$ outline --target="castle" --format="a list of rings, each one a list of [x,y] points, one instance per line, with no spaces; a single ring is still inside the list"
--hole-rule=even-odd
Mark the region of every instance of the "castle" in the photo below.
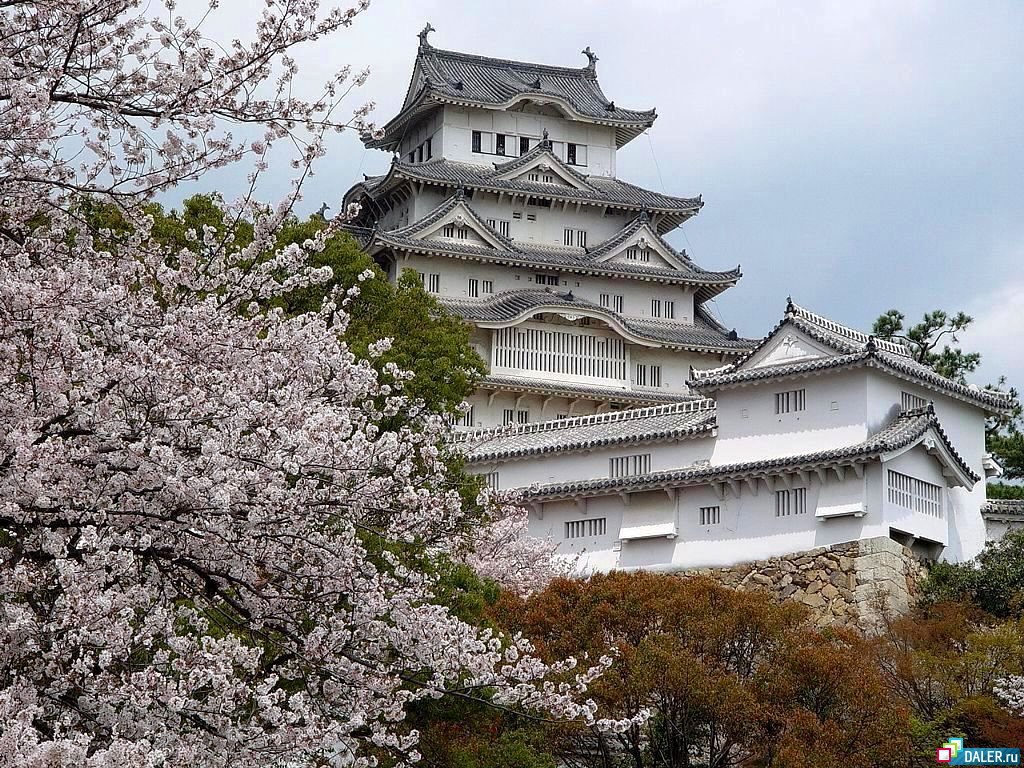
[[[1008,408],[1008,396],[947,380],[915,361],[905,347],[840,325],[789,301],[777,327],[761,340],[743,338],[714,319],[706,302],[737,284],[741,269],[705,270],[664,236],[700,211],[700,197],[672,197],[618,179],[616,151],[654,125],[655,111],[620,107],[600,90],[594,53],[585,49],[586,66],[571,69],[444,51],[429,44],[430,25],[422,33],[409,87],[400,111],[367,146],[394,153],[390,169],[352,186],[344,203],[360,203],[365,249],[395,280],[406,268],[418,273],[425,289],[473,326],[471,341],[490,369],[467,404],[461,425],[468,466],[498,489],[521,489],[531,512],[530,533],[558,540],[561,551],[578,554],[582,568],[683,568],[723,565],[865,538],[890,537],[927,556],[959,560],[977,555],[986,539],[984,478],[999,472],[984,450],[985,416]]]

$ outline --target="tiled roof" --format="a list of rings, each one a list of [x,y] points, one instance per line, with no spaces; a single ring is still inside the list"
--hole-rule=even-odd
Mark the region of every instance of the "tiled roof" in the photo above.
[[[625,390],[617,388],[520,377],[488,375],[477,382],[478,388],[526,392],[571,398],[581,398],[605,401],[627,403],[643,406],[692,400],[694,396],[668,392],[636,390]]]
[[[1024,499],[990,499],[982,509],[982,515],[987,518],[1000,519],[1011,519],[1024,521]]]
[[[615,493],[621,490],[639,491],[742,479],[749,477],[796,471],[823,465],[862,463],[880,458],[884,454],[906,448],[924,437],[929,430],[934,431],[949,457],[966,480],[973,484],[980,479],[953,447],[930,407],[900,413],[889,425],[860,443],[845,447],[809,453],[724,465],[701,464],[679,469],[662,471],[640,476],[595,479],[530,486],[527,492],[530,497],[538,500],[564,498],[587,494]]]
[[[569,452],[603,447],[670,440],[709,434],[714,429],[716,412],[714,402],[709,400],[692,400],[676,404],[578,417],[558,421],[502,427],[466,433],[461,438],[465,443],[466,460],[471,463],[511,459],[534,455]]]
[[[945,377],[913,359],[906,347],[896,342],[880,339],[831,321],[794,304],[790,300],[784,319],[743,358],[725,367],[709,371],[694,371],[691,387],[707,391],[776,377],[806,374],[861,365],[879,368],[991,410],[1002,411],[1009,406],[1010,398],[1008,394],[964,384]],[[838,353],[834,356],[745,369],[744,365],[786,327],[793,327]]]
[[[596,57],[588,53],[591,62],[583,68],[558,67],[486,57],[434,48],[427,42],[426,29],[422,35],[413,74],[401,112],[386,125],[382,139],[363,138],[367,146],[391,149],[400,140],[406,123],[428,106],[447,103],[498,108],[511,105],[523,97],[535,96],[542,100],[555,101],[578,117],[615,127],[619,145],[624,144],[654,122],[656,115],[654,110],[637,111],[618,107],[602,93],[596,77]]]
[[[697,213],[703,205],[701,198],[676,197],[649,190],[611,177],[597,176],[584,176],[561,162],[549,152],[544,151],[549,162],[575,174],[583,180],[582,188],[561,184],[534,182],[517,178],[507,179],[500,177],[508,172],[508,164],[492,167],[458,162],[440,158],[421,163],[411,163],[396,158],[386,174],[369,177],[346,193],[345,202],[353,202],[356,194],[364,193],[375,199],[406,180],[451,187],[463,186],[469,189],[480,189],[498,193],[502,192],[635,210],[648,210],[659,213],[676,215],[668,229],[673,228],[681,221]],[[542,152],[539,146],[530,154]],[[668,230],[659,226],[661,232]]]
[[[556,312],[563,311],[583,310],[605,317],[613,325],[642,339],[673,347],[688,349],[733,352],[745,351],[752,342],[741,338],[733,338],[710,319],[702,310],[696,313],[694,325],[628,318],[573,294],[537,289],[498,292],[486,299],[441,299],[442,304],[452,312],[474,323],[511,323],[542,308]]]
[[[675,251],[669,244],[655,234],[661,246],[667,249],[679,264],[679,268],[652,268],[637,264],[601,262],[597,258],[612,247],[610,241],[622,242],[644,225],[646,215],[642,213],[609,239],[590,250],[560,246],[538,246],[510,240],[491,228],[466,200],[461,188],[422,218],[406,226],[386,231],[377,231],[368,239],[366,247],[371,250],[375,244],[412,251],[447,254],[457,258],[515,266],[536,267],[574,273],[619,277],[666,283],[697,286],[696,297],[698,302],[706,301],[735,284],[742,275],[739,267],[726,271],[711,271],[703,269],[692,262],[686,254]],[[425,240],[418,235],[449,213],[459,204],[463,205],[479,228],[487,233],[500,247],[437,239]]]

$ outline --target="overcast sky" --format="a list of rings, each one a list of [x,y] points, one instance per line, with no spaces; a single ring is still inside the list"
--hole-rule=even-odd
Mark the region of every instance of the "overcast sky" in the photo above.
[[[896,306],[915,319],[928,309],[967,310],[977,321],[963,344],[984,354],[981,385],[1003,373],[1024,390],[1024,2],[868,2],[716,2],[576,0],[572,2],[506,3],[461,0],[375,1],[352,28],[299,60],[305,74],[318,84],[342,64],[371,68],[371,78],[351,101],[376,101],[375,120],[382,125],[396,113],[408,83],[420,30],[428,20],[436,29],[430,39],[436,47],[564,66],[583,66],[586,45],[599,54],[598,76],[606,95],[624,107],[659,111],[654,127],[620,151],[618,173],[625,180],[680,196],[703,194],[706,207],[669,239],[707,269],[743,266],[744,278],[715,302],[718,317],[745,336],[762,337],[781,317],[788,293],[801,305],[866,330],[879,313]],[[325,200],[333,207],[361,173],[383,173],[391,159],[386,153],[366,150],[351,132],[332,138],[330,154],[306,189],[305,207],[312,212]],[[244,0],[223,0],[217,31],[238,35],[252,20],[237,12]],[[241,192],[242,174],[227,174],[203,183],[219,185],[226,198]],[[269,176],[268,197],[281,197],[291,169],[283,164]]]

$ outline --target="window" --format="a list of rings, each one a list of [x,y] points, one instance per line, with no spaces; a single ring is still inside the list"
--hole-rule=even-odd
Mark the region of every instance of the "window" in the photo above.
[[[446,224],[442,229],[442,236],[448,238],[455,238],[456,228],[454,224]]]
[[[551,275],[537,274],[535,277],[535,282],[540,285],[545,285],[558,286],[560,282],[558,275]]]
[[[472,152],[477,153],[482,153],[482,133],[479,131],[472,131]]]
[[[515,413],[514,409],[503,409],[503,424],[508,425],[514,423],[515,417]]]
[[[426,157],[428,160],[432,158],[432,138],[428,138],[426,141]]]
[[[528,153],[530,148],[530,139],[527,137],[520,137],[519,141],[520,155],[524,155]]]
[[[519,220],[522,219],[522,212],[518,211],[514,211],[512,215],[513,219]]]
[[[641,363],[636,365],[635,385],[645,387],[660,387],[662,384],[662,373],[660,365],[654,365]]]
[[[794,515],[801,515],[807,513],[806,500],[806,488],[793,488],[795,489],[775,491],[775,517],[786,517]]]
[[[555,416],[556,421],[566,420],[568,418],[568,414],[566,413],[559,413]]]
[[[509,220],[499,220],[492,218],[488,218],[486,221],[487,225],[498,232],[502,237],[509,237]]]
[[[586,230],[577,229],[575,235],[576,233],[576,246],[586,248],[587,234]]]
[[[482,280],[482,289],[485,294],[492,294],[494,291],[493,284],[493,280]]]
[[[532,213],[528,213],[527,216],[527,220],[530,221],[536,221],[537,219],[536,214]]]
[[[567,163],[571,165],[577,164],[577,145],[573,143],[568,143],[566,149],[566,155]]]
[[[909,392],[901,392],[901,407],[903,411],[915,410],[927,406],[927,402],[924,398]]]
[[[648,249],[635,246],[627,249],[626,252],[626,259],[630,261],[634,261],[649,262],[650,260]]]
[[[424,151],[424,147],[422,144],[416,149],[417,157],[417,162],[423,162],[424,154],[423,156]]]
[[[565,228],[563,235],[563,244],[567,246],[572,246],[574,239],[574,232],[572,228]]]
[[[633,455],[609,458],[609,477],[614,478],[647,474],[650,470],[650,464],[651,454],[638,454]]]
[[[709,507],[700,507],[699,510],[700,525],[703,526],[719,525],[721,521],[721,512],[719,506],[711,506]]]
[[[479,297],[479,280],[476,278],[468,278],[468,293],[469,297]]]
[[[495,140],[495,153],[498,155],[505,155],[506,135],[498,133],[500,134],[496,134]]]
[[[942,504],[941,487],[896,471],[889,468],[888,473],[888,499],[890,503],[906,509],[936,517],[942,518]]]
[[[660,299],[652,299],[651,306],[651,316],[655,318],[661,318],[661,305],[662,303]]]
[[[493,490],[499,490],[499,472],[492,472],[480,476],[483,478],[485,486]]]
[[[587,538],[605,535],[607,529],[606,518],[591,518],[582,520],[570,521],[565,522],[565,539]]]
[[[429,274],[418,272],[422,287],[429,292],[436,293],[440,293],[440,274],[437,273]]]
[[[470,427],[474,426],[474,405],[469,405],[467,410],[462,415],[458,423],[463,426]]]
[[[664,317],[668,319],[675,319],[674,305],[674,301],[670,300],[667,300],[663,302]]]
[[[775,393],[775,414],[781,414],[806,410],[806,389],[799,389],[779,393]]]
[[[527,206],[541,207],[550,208],[552,204],[551,200],[545,199],[544,198],[530,197],[527,201]]]
[[[600,294],[600,305],[601,307],[613,309],[613,311],[621,313],[623,310],[623,296],[621,295]]]

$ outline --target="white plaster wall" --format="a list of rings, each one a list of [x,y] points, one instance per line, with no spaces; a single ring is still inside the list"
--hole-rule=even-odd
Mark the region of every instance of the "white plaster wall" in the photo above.
[[[936,414],[944,430],[955,448],[979,477],[984,478],[985,430],[985,413],[981,408],[880,371],[870,370],[866,372],[868,393],[868,423],[873,430],[888,422],[898,413],[902,392],[910,392],[933,402]],[[983,478],[970,489],[954,488],[949,491],[955,513],[949,520],[948,545],[942,557],[953,562],[971,559],[983,549],[986,538],[986,526],[980,512],[985,503],[985,482]]]
[[[881,475],[882,487],[881,504],[886,522],[890,528],[925,539],[947,545],[956,538],[951,532],[956,530],[957,516],[964,511],[958,509],[942,475],[941,466],[919,446],[883,464]],[[939,518],[910,510],[889,502],[887,472],[891,469],[938,486],[942,489],[943,516]]]
[[[699,437],[652,444],[597,448],[585,451],[577,450],[509,460],[470,465],[469,470],[477,474],[484,474],[495,471],[499,472],[499,484],[502,489],[526,487],[536,483],[542,484],[568,480],[596,479],[610,476],[610,459],[639,454],[649,454],[651,471],[655,472],[686,467],[709,456],[714,440],[709,437]]]
[[[580,173],[614,177],[616,152],[614,129],[573,121],[560,116],[522,112],[506,112],[445,105],[443,119],[444,157],[450,160],[481,165],[496,162],[504,162],[518,156],[518,138],[524,135],[539,142],[545,129],[552,143],[570,142],[587,145],[587,164],[575,167]],[[509,142],[506,157],[472,152],[472,130],[513,135],[517,138]]]
[[[564,246],[564,229],[568,227],[586,230],[586,245],[592,249],[622,229],[637,214],[629,211],[610,211],[606,214],[603,206],[581,205],[552,201],[551,207],[529,205],[521,196],[512,201],[507,195],[499,201],[499,196],[484,191],[474,191],[471,202],[473,209],[484,219],[492,218],[509,221],[509,237],[519,242],[541,246]],[[521,218],[515,219],[513,213],[521,213]],[[530,221],[527,215],[534,215],[536,220]]]
[[[563,293],[571,290],[574,295],[599,305],[601,294],[623,295],[623,315],[640,319],[651,319],[651,299],[675,301],[675,317],[672,321],[661,319],[665,322],[673,322],[691,326],[693,322],[693,294],[689,287],[618,278],[580,275],[537,268],[519,268],[439,256],[410,254],[399,256],[398,269],[410,268],[420,272],[441,274],[441,297],[470,298],[468,293],[469,279],[492,280],[494,293],[511,290],[542,289],[550,286],[536,284],[536,274],[559,274],[561,285],[550,287],[555,291]],[[480,300],[488,298],[481,290]]]
[[[819,521],[814,514],[822,487],[816,475],[808,483],[807,514],[778,518],[774,515],[774,496],[761,481],[755,496],[745,484],[737,497],[729,491],[723,500],[708,485],[681,489],[674,501],[663,491],[632,495],[628,507],[619,495],[587,500],[585,513],[572,501],[544,505],[543,519],[533,512],[530,518],[530,535],[550,537],[559,543],[561,553],[576,555],[586,553],[580,564],[581,570],[607,570],[611,568],[681,569],[725,565],[771,557],[857,539],[888,535],[887,526],[879,513]],[[646,519],[652,516],[651,507],[661,505],[663,514],[676,520],[676,539],[654,538],[618,543],[616,531],[639,517]],[[585,517],[607,517],[608,532],[605,537],[585,542],[565,539],[565,522]],[[825,485],[843,485],[833,496],[843,498],[865,498],[867,483],[850,472],[842,482],[830,475]],[[721,522],[715,526],[700,526],[699,507],[716,505],[721,508]]]
[[[988,519],[985,521],[987,537],[989,541],[997,541],[1001,539],[1008,533],[1015,531],[1024,530],[1024,520]]]
[[[862,371],[855,370],[823,374],[803,379],[761,382],[748,386],[722,390],[714,394],[718,407],[719,436],[712,461],[718,465],[786,455],[796,455],[857,444],[867,438],[865,377]],[[800,388],[806,389],[806,410],[784,414],[775,414],[775,393]]]

